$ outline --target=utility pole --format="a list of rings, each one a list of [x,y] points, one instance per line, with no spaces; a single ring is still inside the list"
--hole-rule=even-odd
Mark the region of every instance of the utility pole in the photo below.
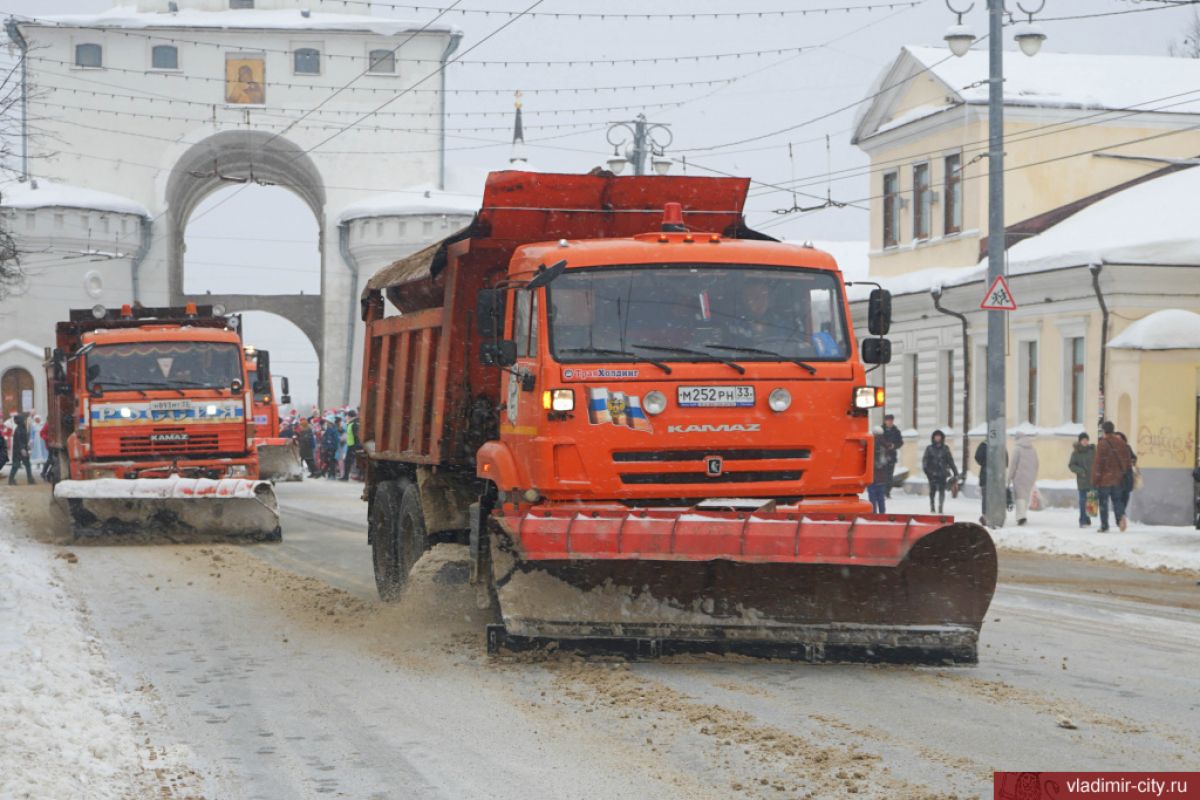
[[[989,110],[988,287],[1004,276],[1006,240],[1004,206],[1003,50],[1002,39],[1006,11],[1005,0],[987,0],[988,15],[989,81]],[[987,456],[986,460],[987,484],[982,487],[986,510],[985,520],[991,527],[1002,527],[1006,516],[1005,486],[1007,469],[1006,380],[1006,311],[988,310],[986,374]],[[958,23],[950,28],[944,38],[954,55],[962,57],[976,39],[969,27],[963,24],[962,17],[974,7],[973,2],[961,11],[946,0],[947,7],[958,16]],[[1033,16],[1044,8],[1045,0],[1035,9],[1027,9],[1018,2],[1018,8],[1028,16],[1028,22],[1019,27],[1015,39],[1024,53],[1031,57],[1037,53],[1046,37],[1033,22]]]
[[[989,137],[988,264],[988,285],[1005,274],[1005,246],[1003,120],[1004,103],[1003,88],[1003,42],[1004,0],[988,0],[989,25]],[[986,521],[991,527],[1003,527],[1006,515],[1005,485],[1007,476],[1006,369],[1006,311],[989,310],[987,321],[987,381],[986,402],[987,424],[987,485],[981,488],[985,495]]]

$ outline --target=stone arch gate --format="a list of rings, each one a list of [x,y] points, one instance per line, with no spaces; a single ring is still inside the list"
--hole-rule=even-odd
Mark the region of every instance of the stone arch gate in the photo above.
[[[187,223],[198,205],[213,192],[231,185],[231,181],[257,180],[293,191],[310,207],[319,226],[319,249],[321,253],[321,286],[325,287],[326,269],[326,197],[323,179],[312,160],[293,142],[280,136],[254,130],[237,130],[216,133],[190,147],[174,166],[166,187],[168,238],[168,288],[171,305],[180,305],[189,302],[221,304],[230,312],[263,311],[274,313],[291,321],[308,337],[318,355],[319,377],[318,396],[325,400],[326,370],[324,295],[289,294],[267,295],[228,293],[188,294],[184,292],[184,242]]]

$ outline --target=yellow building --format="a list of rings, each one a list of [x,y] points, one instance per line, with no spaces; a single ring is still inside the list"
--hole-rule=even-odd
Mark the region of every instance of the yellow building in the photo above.
[[[1066,466],[1078,432],[1094,432],[1101,418],[1111,418],[1135,446],[1149,450],[1141,463],[1146,487],[1135,495],[1130,516],[1150,523],[1191,523],[1191,469],[1197,462],[1197,349],[1181,347],[1129,348],[1124,337],[1143,318],[1163,336],[1161,311],[1172,310],[1168,333],[1184,343],[1200,339],[1200,299],[1200,216],[1194,198],[1200,196],[1200,170],[1193,169],[1200,143],[1200,61],[1164,58],[1046,54],[1030,59],[1017,53],[1007,56],[1005,90],[1007,273],[1019,310],[1009,313],[1007,404],[1009,428],[1037,435],[1040,494],[1054,502],[1074,502],[1074,481]],[[883,371],[890,407],[906,437],[903,459],[920,485],[919,456],[933,429],[945,429],[959,459],[971,459],[984,430],[986,314],[979,309],[986,287],[987,139],[987,54],[947,59],[945,50],[906,47],[883,73],[858,119],[854,141],[871,157],[870,275],[894,293],[893,362]]]

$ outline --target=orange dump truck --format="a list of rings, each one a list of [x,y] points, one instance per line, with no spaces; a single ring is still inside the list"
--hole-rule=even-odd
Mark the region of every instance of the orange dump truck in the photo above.
[[[192,532],[280,538],[279,516],[271,484],[259,480],[249,393],[237,317],[226,317],[207,306],[190,305],[177,308],[74,309],[56,328],[56,345],[45,363],[52,404],[48,422],[55,500],[68,508],[76,534]]]
[[[978,634],[997,580],[995,548],[984,528],[941,516],[872,515],[860,495],[870,479],[873,450],[867,411],[883,401],[864,364],[887,362],[890,297],[877,290],[871,301],[872,338],[856,339],[839,270],[831,255],[812,248],[779,243],[747,229],[742,218],[747,179],[492,173],[478,214],[468,228],[375,274],[361,297],[366,325],[361,433],[366,449],[371,544],[378,590],[385,599],[397,598],[414,563],[435,542],[468,542],[474,578],[490,587],[498,619],[487,631],[490,650],[556,643],[652,654],[683,650],[743,650],[814,660],[976,660]]]
[[[256,435],[254,443],[258,456],[260,477],[266,480],[300,481],[303,477],[303,467],[299,454],[299,447],[295,440],[281,436],[281,422],[278,404],[290,404],[289,379],[285,376],[281,377],[281,392],[277,403],[270,364],[270,352],[247,345],[244,349],[248,385],[253,398],[252,417]]]

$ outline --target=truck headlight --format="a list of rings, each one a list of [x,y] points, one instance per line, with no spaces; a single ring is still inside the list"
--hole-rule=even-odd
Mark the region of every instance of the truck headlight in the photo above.
[[[854,407],[860,409],[867,409],[884,406],[885,392],[883,387],[860,386],[855,388],[854,393]]]
[[[790,393],[787,389],[781,387],[773,390],[768,397],[768,403],[770,408],[776,412],[782,412],[787,410],[790,406],[792,402],[792,397]]]
[[[120,416],[125,419],[128,419],[132,417],[132,410],[128,407],[121,407],[119,411]]]
[[[212,417],[217,416],[218,409],[215,404],[209,404],[206,408],[206,415]]]
[[[575,404],[573,389],[567,388],[558,388],[560,389],[546,390],[543,394],[543,403],[544,409],[548,411],[563,412],[574,410]]]
[[[667,397],[660,391],[654,390],[647,393],[644,398],[642,405],[645,412],[652,415],[657,415],[663,413],[667,407]]]

